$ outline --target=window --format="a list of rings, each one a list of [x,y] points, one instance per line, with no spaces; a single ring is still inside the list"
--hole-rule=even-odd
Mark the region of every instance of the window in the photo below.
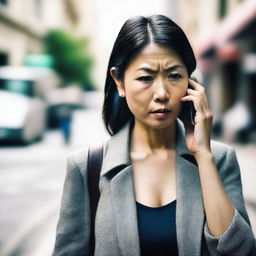
[[[219,0],[219,18],[222,18],[226,15],[227,11],[227,0]]]
[[[9,4],[8,3],[8,0],[0,0],[0,4],[5,5]]]
[[[28,96],[29,97],[34,97],[35,95],[34,88],[35,86],[33,81],[25,80],[18,80],[4,79],[0,78],[0,90],[4,90],[6,91],[15,93]]]
[[[3,66],[8,65],[8,55],[6,53],[2,52],[0,52],[0,66]]]

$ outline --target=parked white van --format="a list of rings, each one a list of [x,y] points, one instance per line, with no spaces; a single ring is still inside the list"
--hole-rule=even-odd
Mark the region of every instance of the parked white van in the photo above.
[[[45,68],[7,66],[5,67],[0,67],[0,141],[9,142],[15,142],[30,143],[35,140],[42,138],[46,127],[46,120],[47,106],[45,100],[47,94],[50,90],[59,86],[60,82],[59,78],[51,69]]]

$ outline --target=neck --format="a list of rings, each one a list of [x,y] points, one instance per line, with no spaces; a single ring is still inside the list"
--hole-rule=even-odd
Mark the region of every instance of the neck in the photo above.
[[[156,129],[147,127],[136,120],[132,131],[131,138],[131,150],[134,151],[142,151],[150,153],[154,153],[158,151],[166,150],[175,148],[175,142],[176,124],[174,123],[170,126],[166,128],[162,129]]]

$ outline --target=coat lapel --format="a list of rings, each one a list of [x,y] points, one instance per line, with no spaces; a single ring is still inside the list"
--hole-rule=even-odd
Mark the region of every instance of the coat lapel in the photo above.
[[[177,126],[176,161],[176,183],[177,197],[176,220],[176,227],[179,255],[186,256],[194,255],[197,256],[201,255],[201,243],[204,221],[204,211],[201,188],[200,178],[196,162],[192,154],[187,148],[185,142],[185,135],[184,128],[181,122],[178,119]]]
[[[139,239],[137,221],[137,213],[133,179],[133,172],[129,155],[129,144],[131,127],[132,123],[127,123],[124,128],[111,138],[106,145],[102,166],[100,186],[103,189],[105,182],[110,182],[110,192],[111,200],[114,216],[114,223],[117,236],[118,245],[122,255],[129,256],[139,256],[140,252]]]
[[[124,166],[130,165],[131,164],[129,154],[130,135],[132,122],[128,122],[118,133],[111,137],[107,143],[106,144],[104,150],[104,155],[103,159],[101,172],[100,176],[108,175],[119,167]]]
[[[123,255],[139,256],[140,254],[138,225],[137,224],[137,213],[133,179],[133,172],[129,155],[129,145],[131,126],[129,122],[122,130],[111,138],[107,144],[104,152],[104,156],[101,174],[105,178],[101,181],[108,179],[110,183],[111,198],[117,235],[118,243],[120,249]],[[200,255],[201,247],[201,243],[204,221],[204,211],[202,197],[200,180],[198,171],[195,160],[185,145],[184,130],[183,124],[178,120],[177,125],[176,158],[176,181],[177,197],[176,220],[177,238],[179,253],[180,256]]]
[[[135,199],[132,175],[132,167],[128,166],[119,173],[112,179],[111,184],[111,195],[113,204],[114,214],[116,229],[118,240],[119,247],[123,255],[128,256],[140,256],[139,235],[138,236],[137,216],[136,203]]]

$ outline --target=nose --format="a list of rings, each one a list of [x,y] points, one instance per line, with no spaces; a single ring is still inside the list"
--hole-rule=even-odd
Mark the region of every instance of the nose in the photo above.
[[[159,81],[155,84],[154,88],[155,86],[154,94],[154,98],[153,98],[155,102],[162,102],[164,103],[168,101],[169,99],[169,92],[167,88],[167,86],[164,81]]]

